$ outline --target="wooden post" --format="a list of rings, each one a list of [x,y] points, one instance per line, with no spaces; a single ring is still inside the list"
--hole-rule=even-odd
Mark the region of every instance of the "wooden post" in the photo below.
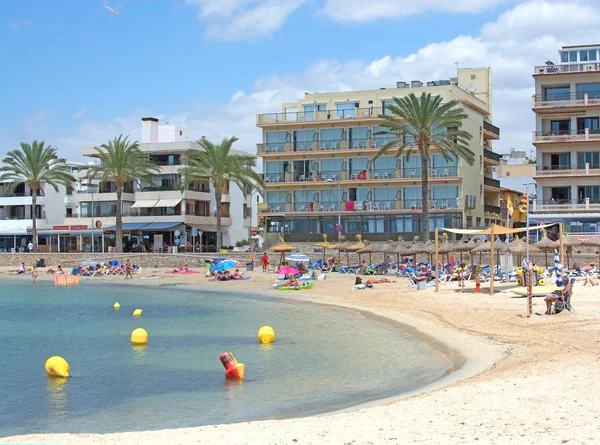
[[[490,283],[490,295],[494,295],[494,240],[494,224],[492,223],[490,227],[491,228],[490,233],[490,274],[491,278]]]
[[[438,228],[436,227],[434,232],[435,242],[435,270],[434,274],[435,280],[435,292],[439,292],[439,285],[438,266],[439,259],[438,254],[438,246],[439,242],[438,237]]]

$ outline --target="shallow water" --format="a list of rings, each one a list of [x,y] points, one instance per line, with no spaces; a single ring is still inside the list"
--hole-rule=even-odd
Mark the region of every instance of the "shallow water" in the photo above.
[[[274,292],[263,298],[239,294],[191,290],[183,288],[118,286],[86,282],[74,287],[55,287],[49,283],[32,284],[26,279],[3,282],[0,298],[0,356],[3,362],[0,377],[0,436],[41,432],[113,432],[183,427],[251,420],[303,416],[341,409],[415,389],[441,377],[453,365],[446,357],[412,336],[399,325],[366,316],[361,312],[311,304],[281,301]],[[247,368],[244,382],[225,381],[219,355],[230,350]],[[72,377],[67,380],[46,378],[43,365],[51,355],[61,355],[70,363]],[[255,338],[258,327],[270,324],[276,331],[276,343],[260,346]],[[132,347],[129,341],[131,330],[144,327],[150,333],[147,347]],[[135,307],[144,309],[142,318],[131,317]],[[120,301],[121,310],[111,308],[115,301]]]

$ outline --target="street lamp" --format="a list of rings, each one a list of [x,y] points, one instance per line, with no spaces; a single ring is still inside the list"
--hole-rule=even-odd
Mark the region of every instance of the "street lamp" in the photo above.
[[[529,261],[529,192],[528,194],[529,189],[529,185],[534,185],[537,183],[533,182],[530,182],[522,184],[525,186],[525,194],[527,199],[526,210],[526,257]]]
[[[338,190],[338,197],[339,201],[338,212],[338,240],[340,239],[341,235],[341,203],[342,199],[341,192],[341,180],[337,180]],[[336,182],[333,179],[329,178],[326,181],[331,183]]]
[[[90,183],[88,185],[87,183],[88,190],[91,194],[91,208],[92,206],[91,215],[91,252],[94,253],[95,251],[95,232],[94,209],[94,201],[95,185],[94,185]]]

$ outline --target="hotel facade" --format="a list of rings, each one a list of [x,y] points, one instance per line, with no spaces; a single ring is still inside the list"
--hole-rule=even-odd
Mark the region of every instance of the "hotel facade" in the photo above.
[[[373,161],[376,151],[395,137],[391,134],[383,134],[381,114],[388,112],[385,107],[397,98],[413,93],[418,96],[424,92],[441,96],[444,101],[458,100],[467,116],[462,127],[473,136],[469,147],[475,154],[475,163],[471,166],[461,159],[447,160],[433,148],[429,167],[430,229],[446,227],[465,228],[487,225],[492,222],[502,224],[499,181],[492,178],[492,167],[499,165],[500,156],[491,149],[493,141],[499,139],[499,129],[492,124],[492,93],[491,70],[487,68],[458,69],[457,77],[441,81],[397,83],[395,88],[382,88],[378,90],[307,94],[298,102],[282,104],[281,112],[257,115],[257,125],[262,131],[262,142],[258,144],[258,156],[262,159],[265,184],[264,202],[259,207],[259,216],[265,235],[284,232],[288,240],[309,241],[320,239],[322,234],[336,234],[339,230],[349,236],[360,233],[372,240],[392,238],[399,235],[407,237],[419,234],[422,216],[421,163],[417,148],[397,159],[392,152]]]
[[[533,75],[535,82],[535,94],[532,99],[532,108],[535,114],[536,128],[533,134],[533,143],[536,149],[537,168],[534,176],[537,183],[537,197],[531,209],[530,221],[563,222],[566,232],[598,232],[600,227],[600,45],[562,47],[559,53],[559,63],[548,62],[544,65],[536,67]]]

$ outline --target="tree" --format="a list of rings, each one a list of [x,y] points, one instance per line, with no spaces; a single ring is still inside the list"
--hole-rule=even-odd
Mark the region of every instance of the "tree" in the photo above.
[[[248,155],[231,154],[232,145],[239,139],[235,137],[225,138],[217,145],[205,139],[197,141],[203,150],[191,153],[188,158],[188,166],[180,169],[183,187],[197,184],[208,180],[213,187],[216,204],[217,239],[217,251],[221,251],[222,243],[221,199],[224,191],[230,183],[235,183],[242,192],[249,190],[262,190],[264,184],[261,176],[252,169],[256,166],[256,160],[254,156]]]
[[[127,136],[121,135],[98,147],[94,147],[95,152],[92,156],[100,160],[100,164],[92,167],[88,170],[88,180],[99,179],[101,183],[114,180],[117,195],[116,216],[116,242],[115,249],[117,253],[122,253],[122,196],[124,185],[129,182],[138,181],[150,182],[160,171],[159,167],[150,160],[147,154],[141,151],[137,141],[133,142],[129,141]]]
[[[69,168],[65,160],[58,158],[56,149],[49,145],[45,146],[44,141],[34,141],[30,144],[21,142],[20,149],[9,151],[3,161],[4,165],[0,167],[0,181],[10,181],[6,190],[13,190],[19,184],[25,184],[31,189],[32,205],[32,234],[34,251],[37,251],[38,244],[37,231],[37,198],[41,190],[42,184],[46,184],[54,188],[58,193],[59,185],[70,187],[76,180],[69,172]]]
[[[428,178],[430,154],[430,149],[434,147],[447,161],[453,158],[463,158],[470,166],[475,162],[475,156],[469,147],[469,142],[472,138],[471,134],[462,129],[463,121],[468,117],[461,108],[459,100],[453,100],[444,103],[440,96],[433,96],[429,93],[424,93],[418,98],[413,92],[403,98],[393,98],[393,103],[387,106],[380,118],[385,120],[380,125],[388,129],[376,134],[395,134],[394,140],[384,145],[375,155],[375,159],[393,149],[397,159],[404,153],[408,158],[414,148],[418,151],[421,161],[422,207],[422,228],[424,241],[429,241],[429,191]]]

